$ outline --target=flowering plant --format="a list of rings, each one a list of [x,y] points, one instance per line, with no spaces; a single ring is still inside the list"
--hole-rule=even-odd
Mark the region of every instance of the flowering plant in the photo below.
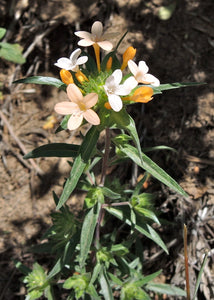
[[[63,130],[74,130],[87,122],[91,125],[84,137],[81,145],[58,143],[44,145],[33,150],[25,156],[25,159],[49,156],[73,158],[71,172],[65,183],[62,193],[59,198],[54,192],[54,199],[57,211],[52,215],[53,225],[45,236],[48,241],[45,245],[56,255],[56,260],[51,270],[46,274],[43,268],[36,263],[32,271],[26,272],[25,280],[28,290],[27,299],[38,299],[42,294],[49,299],[53,299],[53,286],[57,286],[62,293],[62,288],[69,291],[68,299],[113,299],[119,295],[120,299],[150,299],[151,290],[183,296],[185,291],[174,287],[172,292],[171,286],[156,284],[150,281],[161,273],[161,270],[148,276],[142,275],[143,265],[143,259],[139,253],[142,248],[141,235],[145,236],[153,241],[167,253],[167,248],[160,236],[152,227],[152,222],[161,225],[153,206],[154,195],[142,191],[142,186],[149,174],[185,197],[186,193],[173,178],[157,165],[142,151],[134,120],[127,112],[126,107],[136,103],[146,103],[165,90],[193,85],[196,83],[184,83],[162,84],[155,76],[148,73],[149,69],[145,61],[140,61],[137,65],[133,60],[137,50],[129,46],[123,55],[122,62],[117,55],[117,50],[125,35],[120,40],[117,46],[113,50],[113,45],[108,39],[116,35],[116,33],[103,34],[103,24],[97,20],[92,26],[91,32],[79,31],[74,34],[82,39],[78,42],[79,46],[94,48],[95,60],[79,48],[73,51],[69,58],[63,57],[57,60],[55,66],[60,68],[60,80],[55,78],[38,76],[21,79],[15,83],[28,83],[52,85],[65,91],[68,97],[67,101],[57,103],[54,108],[56,113],[64,116],[56,132]],[[108,166],[125,162],[130,159],[138,166],[146,171],[144,176],[135,187],[122,186],[118,179],[108,180],[107,173]],[[82,212],[75,215],[66,203],[75,188],[87,191]],[[105,130],[105,148],[103,152],[96,149],[100,133]],[[99,180],[94,176],[93,167],[102,160],[101,174]],[[127,234],[123,236],[122,231],[123,225],[128,225]],[[108,52],[101,60],[101,49]],[[115,128],[121,132],[116,135],[111,135]],[[122,75],[126,69],[126,76]]]

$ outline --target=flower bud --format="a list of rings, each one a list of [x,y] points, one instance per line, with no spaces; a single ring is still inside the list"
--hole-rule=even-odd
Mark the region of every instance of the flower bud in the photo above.
[[[88,79],[79,69],[75,74],[75,76],[77,79],[81,84],[85,81],[88,81]]]
[[[133,59],[136,54],[136,49],[131,46],[127,48],[123,55],[123,62],[121,68],[121,70],[123,70],[127,67],[128,61]]]
[[[74,83],[72,75],[68,70],[62,69],[60,71],[60,75],[62,82],[66,84],[67,85],[73,83]]]
[[[153,96],[153,89],[150,87],[146,86],[142,86],[142,87],[136,89],[134,93],[130,98],[131,101],[137,102],[146,103],[152,100],[153,99],[152,94]]]
[[[110,56],[107,62],[106,66],[106,70],[109,71],[111,70],[112,64],[112,57]]]

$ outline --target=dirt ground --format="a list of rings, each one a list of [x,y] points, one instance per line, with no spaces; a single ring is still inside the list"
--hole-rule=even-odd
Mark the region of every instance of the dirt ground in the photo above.
[[[204,272],[198,298],[209,300],[214,299],[214,247],[214,221],[213,217],[214,197],[214,68],[214,33],[213,16],[214,4],[213,0],[179,0],[169,20],[161,20],[158,13],[161,6],[169,4],[169,1],[159,0],[148,1],[132,0],[109,0],[103,1],[77,0],[16,0],[0,0],[0,26],[8,29],[5,41],[21,44],[26,60],[25,65],[19,66],[4,60],[0,59],[0,78],[1,88],[0,107],[1,111],[0,122],[0,146],[1,152],[0,173],[0,300],[24,299],[25,289],[19,279],[21,274],[14,268],[14,260],[19,260],[30,267],[35,257],[27,250],[30,245],[37,243],[51,221],[49,215],[55,207],[52,198],[52,190],[60,194],[64,180],[70,169],[65,159],[49,158],[24,161],[21,156],[34,148],[49,142],[61,142],[76,143],[80,142],[79,131],[54,133],[60,119],[53,111],[54,104],[63,99],[64,94],[55,88],[31,85],[12,85],[13,80],[28,76],[39,75],[59,77],[59,69],[53,66],[57,59],[63,56],[68,57],[78,44],[74,32],[79,29],[89,31],[93,22],[99,20],[104,24],[105,30],[123,33],[129,31],[119,49],[121,55],[130,44],[137,49],[136,61],[145,60],[149,66],[151,73],[160,79],[161,83],[182,82],[206,82],[206,85],[165,92],[144,106],[136,105],[130,113],[136,121],[143,147],[162,145],[170,146],[177,150],[177,154],[167,151],[151,152],[150,157],[175,178],[189,195],[189,199],[184,199],[156,181],[152,178],[147,191],[158,193],[156,206],[164,219],[175,222],[173,226],[162,226],[160,234],[169,247],[170,255],[165,255],[152,245],[145,246],[145,270],[149,271],[163,268],[161,281],[184,287],[184,270],[182,238],[182,225],[186,223],[189,233],[190,284],[194,287],[205,249],[210,251],[209,260]],[[74,194],[69,201],[69,204],[82,202],[82,194]],[[44,128],[50,115],[55,119],[54,127],[48,130]],[[45,174],[38,176],[38,171]]]

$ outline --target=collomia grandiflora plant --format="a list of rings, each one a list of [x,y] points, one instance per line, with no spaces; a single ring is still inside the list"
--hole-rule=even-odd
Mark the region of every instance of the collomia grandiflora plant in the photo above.
[[[65,157],[72,158],[70,175],[65,182],[63,190],[59,197],[53,192],[54,200],[56,204],[56,211],[51,215],[53,224],[44,236],[45,241],[39,247],[40,251],[51,253],[51,270],[47,269],[37,263],[33,264],[33,270],[26,269],[21,263],[16,264],[25,275],[24,279],[27,289],[26,300],[39,299],[42,295],[48,299],[150,299],[154,293],[166,293],[173,295],[185,296],[185,292],[179,288],[164,284],[155,284],[152,280],[160,274],[161,270],[148,275],[143,275],[143,266],[144,262],[142,236],[146,236],[168,253],[166,246],[160,236],[152,227],[153,222],[161,226],[154,208],[154,194],[142,192],[142,186],[149,174],[183,196],[188,196],[174,179],[143,153],[136,128],[135,121],[127,112],[126,107],[138,103],[146,103],[165,90],[189,86],[197,83],[185,83],[161,84],[157,78],[149,73],[149,69],[145,61],[133,62],[137,50],[129,46],[120,59],[117,54],[117,50],[125,35],[121,37],[116,47],[109,41],[116,33],[103,34],[103,26],[101,22],[97,21],[92,25],[91,32],[78,31],[74,34],[81,39],[77,44],[81,47],[94,47],[94,58],[79,48],[74,50],[69,58],[63,57],[58,59],[54,66],[60,68],[60,80],[55,78],[38,76],[17,80],[16,83],[29,83],[51,85],[64,91],[67,95],[67,101],[58,102],[53,109],[58,114],[64,116],[56,132],[64,130],[74,130],[86,123],[90,124],[88,131],[82,138],[81,145],[61,143],[54,143],[41,146],[26,154],[25,159],[43,157]],[[133,161],[137,166],[145,171],[145,175],[135,187],[123,184],[116,176],[108,179],[107,168],[113,165],[125,163],[129,160]],[[66,202],[75,188],[87,192],[82,210],[75,214]],[[105,144],[104,149],[99,149],[98,141],[100,134],[105,131]],[[101,169],[100,176],[94,176],[93,169],[100,162]]]

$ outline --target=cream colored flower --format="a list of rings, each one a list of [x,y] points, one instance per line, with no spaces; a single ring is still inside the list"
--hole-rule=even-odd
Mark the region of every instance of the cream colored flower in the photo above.
[[[70,58],[67,58],[63,57],[57,60],[57,63],[53,64],[62,69],[69,70],[74,71],[72,72],[77,72],[79,69],[79,65],[81,65],[87,62],[88,58],[87,56],[83,56],[79,57],[79,56],[81,53],[81,49],[77,48],[79,49],[77,49],[71,53]]]
[[[67,124],[67,128],[71,130],[77,129],[81,124],[83,120],[83,118],[88,122],[93,125],[98,125],[100,124],[100,120],[96,112],[95,112],[90,108],[92,107],[97,103],[98,99],[98,95],[95,93],[91,93],[84,96],[82,94],[78,87],[74,84],[69,84],[67,87],[67,95],[71,102],[67,101],[61,102],[56,104],[54,109],[58,114],[67,115],[71,115],[69,119]]]
[[[91,33],[84,31],[79,31],[75,32],[75,35],[83,39],[78,42],[79,47],[80,46],[86,47],[94,44],[98,44],[99,46],[100,47],[105,50],[108,51],[112,50],[113,46],[113,44],[106,39],[108,39],[115,35],[115,33],[109,33],[103,34],[103,26],[101,22],[98,21],[94,22],[91,29]]]
[[[120,84],[120,83],[122,79],[122,72],[119,68],[112,73],[112,75],[107,78],[104,87],[106,94],[107,94],[109,103],[112,109],[117,112],[121,110],[123,105],[123,103],[120,97],[121,96],[129,95],[133,88],[137,87],[137,82],[133,76],[132,76],[125,80],[124,84]]]
[[[149,68],[148,67],[144,61],[140,61],[138,65],[132,60],[129,60],[128,62],[128,66],[131,72],[134,76],[138,83],[150,84],[157,87],[158,86],[160,85],[160,81],[154,76],[148,73]]]

